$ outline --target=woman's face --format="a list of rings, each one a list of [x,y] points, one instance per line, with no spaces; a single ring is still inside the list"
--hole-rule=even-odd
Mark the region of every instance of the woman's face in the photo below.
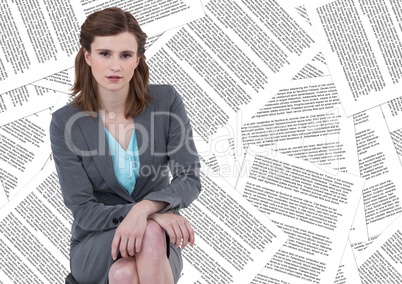
[[[140,57],[138,57],[137,52],[138,48],[137,41],[134,35],[128,32],[124,32],[113,36],[96,36],[91,45],[91,53],[85,51],[85,59],[88,65],[91,66],[92,73],[98,84],[98,90],[100,94],[114,93],[121,92],[125,95],[127,95],[129,88],[129,83],[139,62]]]

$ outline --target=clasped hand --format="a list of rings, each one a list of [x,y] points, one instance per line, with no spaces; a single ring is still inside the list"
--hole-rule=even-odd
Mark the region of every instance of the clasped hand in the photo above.
[[[161,213],[154,213],[150,215],[141,210],[136,210],[136,206],[134,206],[117,228],[112,242],[111,253],[114,260],[117,260],[118,250],[123,258],[136,255],[135,254],[140,252],[144,234],[147,226],[148,219],[152,219],[162,227],[167,233],[170,238],[170,242],[177,247],[181,246],[182,250],[187,244],[194,245],[195,238],[193,229],[186,218],[182,216],[169,212]]]
[[[182,250],[188,243],[193,247],[195,239],[194,231],[187,219],[184,217],[170,212],[162,213],[162,214],[158,213],[151,214],[149,218],[153,220],[159,224],[167,233],[170,239],[169,241],[177,247],[181,246]]]

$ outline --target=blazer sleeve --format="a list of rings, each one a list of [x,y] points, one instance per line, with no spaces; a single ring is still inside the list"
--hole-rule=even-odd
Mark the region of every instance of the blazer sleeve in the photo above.
[[[62,120],[57,114],[53,114],[50,126],[50,134],[51,146],[54,160],[64,202],[67,208],[71,210],[75,223],[84,230],[93,231],[98,231],[116,228],[130,210],[134,204],[105,205],[102,203],[98,203],[93,194],[93,187],[88,177],[82,162],[82,157],[70,149],[67,144],[65,137],[71,137],[75,140],[83,139],[81,133],[69,133],[65,136],[66,126]]]
[[[172,175],[171,183],[160,190],[150,193],[144,197],[144,199],[156,201],[162,201],[169,204],[159,212],[162,213],[171,210],[175,211],[189,206],[198,196],[201,190],[200,171],[200,166],[199,157],[194,143],[191,125],[182,99],[172,85],[169,89],[171,101],[170,102],[170,113],[168,137],[166,148],[169,168]]]

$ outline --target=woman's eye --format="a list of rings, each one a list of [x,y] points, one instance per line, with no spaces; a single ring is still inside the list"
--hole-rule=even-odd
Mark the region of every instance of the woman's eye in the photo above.
[[[123,54],[122,57],[125,58],[130,58],[131,56],[131,54],[130,54],[126,53],[128,54]]]
[[[110,54],[107,52],[100,52],[99,54],[102,56],[107,56]]]

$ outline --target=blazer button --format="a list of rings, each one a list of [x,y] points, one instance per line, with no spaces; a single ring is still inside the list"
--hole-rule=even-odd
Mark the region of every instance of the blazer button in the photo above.
[[[111,221],[115,224],[118,224],[119,223],[119,219],[115,218]]]

